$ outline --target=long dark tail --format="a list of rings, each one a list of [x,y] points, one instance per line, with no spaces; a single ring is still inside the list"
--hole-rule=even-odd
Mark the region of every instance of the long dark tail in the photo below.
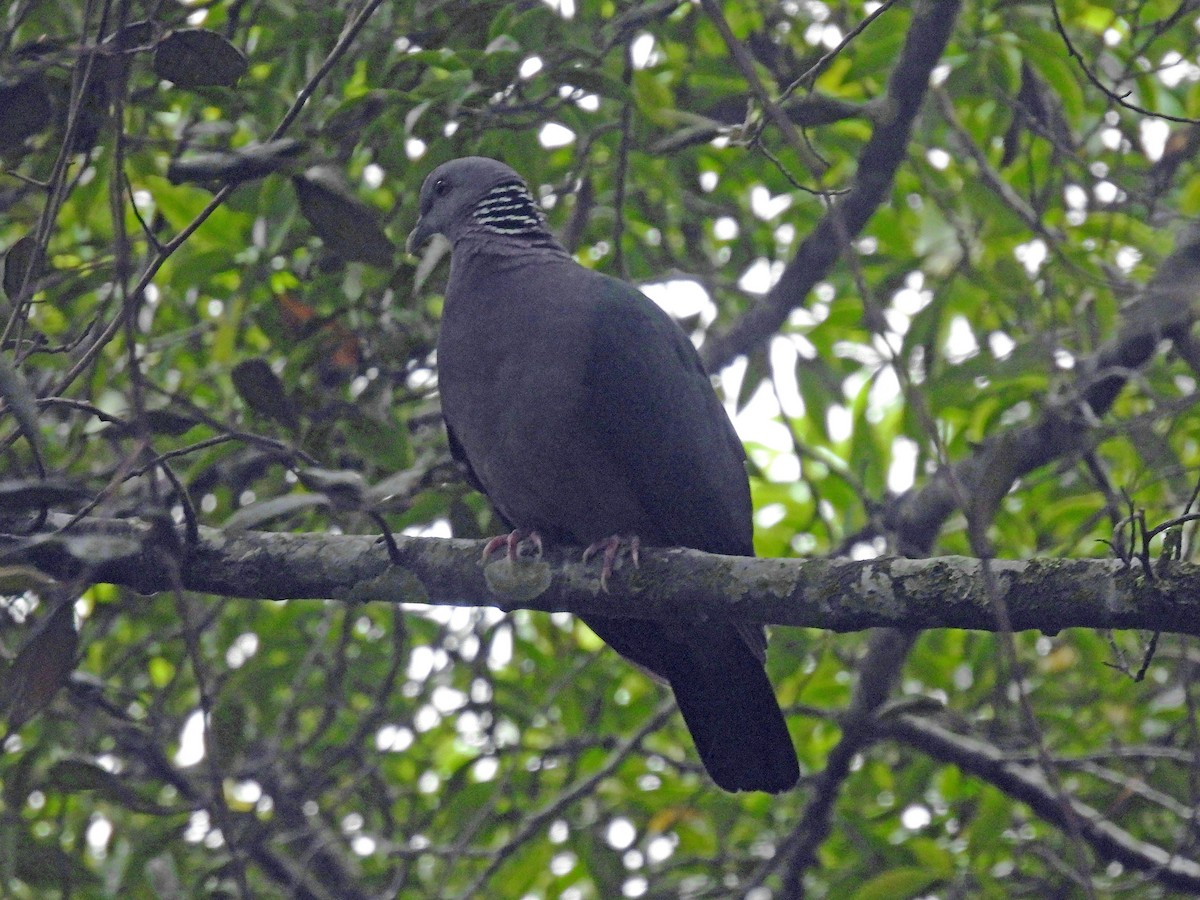
[[[623,655],[669,680],[704,767],[718,786],[729,791],[758,790],[776,793],[793,788],[799,779],[798,760],[780,708],[761,662],[734,626],[716,623],[688,629],[686,644],[666,636],[661,626],[631,619],[609,619],[587,616],[586,621],[607,643]]]
[[[763,666],[732,627],[719,636],[707,635],[702,645],[688,645],[689,663],[667,676],[706,770],[718,785],[728,791],[758,790],[776,793],[793,788],[799,779],[798,759],[786,724]]]

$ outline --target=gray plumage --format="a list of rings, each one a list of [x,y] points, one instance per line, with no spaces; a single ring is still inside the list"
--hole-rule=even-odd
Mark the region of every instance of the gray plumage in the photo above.
[[[421,192],[419,221],[407,241],[410,252],[439,232],[452,243],[452,261],[438,346],[439,389],[452,451],[510,527],[535,530],[546,540],[589,545],[615,535],[636,535],[649,546],[683,546],[724,554],[753,555],[750,499],[742,448],[690,341],[673,320],[631,285],[578,265],[547,230],[540,211],[518,174],[498,161],[474,156],[445,163],[428,175]],[[584,619],[614,650],[669,681],[707,771],[725,790],[787,790],[799,779],[796,754],[763,666],[765,639],[762,630],[719,621],[673,625],[589,615]]]

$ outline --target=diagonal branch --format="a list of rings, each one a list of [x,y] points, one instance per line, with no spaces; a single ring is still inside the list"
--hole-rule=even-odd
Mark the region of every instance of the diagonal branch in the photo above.
[[[1027,803],[1038,816],[1061,828],[1068,824],[1060,795],[1054,791],[1038,769],[1009,760],[999,748],[980,740],[952,732],[928,720],[908,713],[884,719],[878,726],[881,734],[904,742],[935,758],[951,764],[997,787],[1007,795]],[[1174,890],[1194,894],[1200,891],[1200,863],[1170,852],[1159,846],[1139,839],[1117,826],[1092,807],[1074,798],[1069,798],[1071,813],[1079,824],[1082,839],[1102,858],[1117,861],[1134,870],[1146,872],[1157,882]]]
[[[890,78],[887,96],[891,116],[884,115],[861,153],[853,187],[837,201],[805,239],[775,285],[758,304],[750,309],[722,335],[710,336],[703,348],[704,363],[714,371],[749,351],[779,330],[792,310],[800,306],[813,286],[828,275],[847,240],[856,237],[886,198],[900,164],[905,160],[912,126],[928,90],[931,74],[950,38],[960,6],[959,0],[917,3],[904,47]]]
[[[957,507],[954,485],[958,483],[984,521],[991,520],[988,511],[1008,492],[1017,479],[1049,463],[1089,449],[1095,438],[1090,424],[1108,412],[1133,374],[1155,356],[1161,341],[1185,338],[1196,320],[1200,277],[1200,224],[1192,224],[1182,236],[1175,251],[1165,259],[1144,291],[1124,311],[1120,334],[1076,367],[1079,374],[1070,390],[1059,392],[1064,398],[1048,405],[1034,424],[1001,432],[986,439],[971,456],[939,471],[928,482],[890,500],[882,515],[887,528],[900,536],[901,550],[912,555],[928,554],[942,526]]]

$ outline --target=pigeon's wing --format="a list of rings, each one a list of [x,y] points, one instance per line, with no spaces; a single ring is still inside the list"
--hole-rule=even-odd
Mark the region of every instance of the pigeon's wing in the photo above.
[[[640,536],[646,543],[691,548],[727,554],[753,555],[751,505],[742,447],[691,342],[670,317],[634,287],[606,276],[590,273],[595,280],[588,287],[596,294],[591,321],[590,353],[583,382],[587,393],[587,426],[597,430],[597,439],[642,505],[650,525]]]
[[[475,472],[470,460],[448,421],[444,420],[446,429],[451,456],[461,467],[467,483],[474,489],[486,497],[487,493]],[[506,528],[511,529],[515,527],[494,504],[491,504],[494,514]]]
[[[650,544],[685,546],[717,553],[753,555],[751,507],[743,449],[689,339],[665,313],[629,284],[596,275],[589,358],[584,380],[587,396],[587,427],[597,429],[596,439],[647,515],[639,537]],[[669,681],[707,771],[726,790],[783,791],[794,786],[800,773],[794,747],[763,666],[765,639],[761,627],[716,620],[669,625],[587,615],[584,620],[617,651]]]

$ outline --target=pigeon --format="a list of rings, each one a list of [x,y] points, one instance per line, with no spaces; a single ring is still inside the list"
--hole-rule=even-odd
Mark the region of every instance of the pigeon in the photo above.
[[[523,179],[505,163],[484,157],[465,157],[441,164],[427,176],[420,193],[420,216],[405,245],[412,255],[434,234],[442,234],[451,244],[451,264],[437,346],[438,387],[452,455],[465,467],[468,480],[487,497],[513,534],[489,543],[489,550],[506,542],[511,556],[521,538],[578,545],[604,554],[603,585],[620,547],[684,547],[722,554],[752,556],[752,511],[743,448],[690,340],[671,317],[632,285],[581,265],[556,241]],[[763,628],[714,619],[671,623],[588,614],[582,619],[610,648],[669,684],[707,773],[724,790],[782,792],[795,786],[800,775],[796,752],[764,667],[766,638]]]

